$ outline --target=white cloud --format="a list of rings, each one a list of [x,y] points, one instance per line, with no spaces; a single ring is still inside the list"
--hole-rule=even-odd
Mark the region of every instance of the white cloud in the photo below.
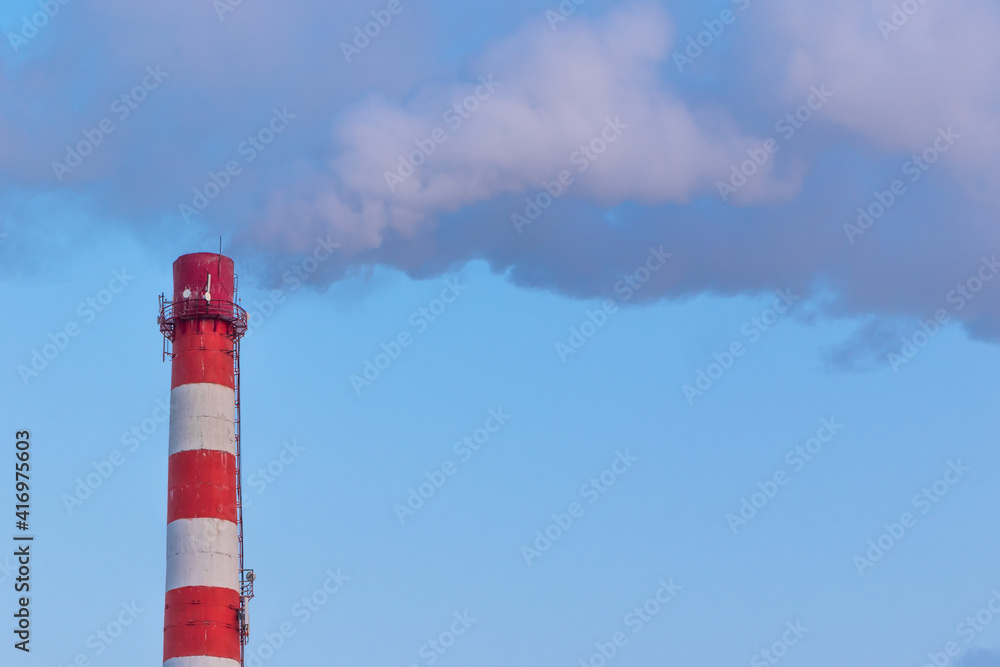
[[[745,151],[764,140],[743,134],[723,110],[689,106],[662,81],[659,68],[669,55],[674,30],[667,15],[656,5],[646,4],[611,12],[594,21],[579,16],[553,30],[540,18],[488,49],[476,64],[476,71],[500,84],[456,130],[449,126],[444,115],[453,104],[474,93],[479,83],[423,88],[405,106],[375,96],[345,112],[334,132],[342,150],[330,165],[330,173],[314,178],[312,187],[278,195],[269,216],[276,226],[303,225],[343,234],[347,246],[361,249],[376,246],[386,229],[409,236],[433,225],[435,216],[510,193],[532,193],[567,168],[576,178],[568,196],[609,207],[631,199],[648,204],[684,202],[702,194],[716,195],[716,183],[727,176],[731,164],[745,160]],[[385,173],[397,170],[402,156],[416,150],[415,140],[427,140],[438,127],[449,136],[410,177],[390,188]],[[582,173],[570,160],[576,150],[600,136],[609,118],[628,126],[608,149]],[[775,181],[767,164],[740,195],[751,201],[785,196],[798,185]]]

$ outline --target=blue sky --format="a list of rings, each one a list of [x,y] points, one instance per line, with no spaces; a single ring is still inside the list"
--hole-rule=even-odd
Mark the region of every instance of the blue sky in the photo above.
[[[33,636],[30,656],[4,645],[1,664],[131,666],[160,660],[165,557],[167,425],[156,418],[170,384],[156,320],[157,294],[171,290],[171,263],[179,254],[215,250],[222,234],[254,326],[242,349],[247,564],[257,571],[249,650],[263,665],[682,665],[895,666],[1000,664],[995,515],[997,324],[994,276],[997,152],[997,8],[985,2],[925,3],[894,23],[892,2],[851,0],[835,7],[796,3],[585,2],[562,22],[557,5],[523,1],[485,7],[404,0],[378,35],[348,58],[341,44],[391,6],[385,2],[242,4],[220,15],[209,1],[152,9],[118,1],[94,7],[69,1],[29,38],[23,29],[40,5],[13,1],[0,8],[0,277],[3,458],[13,467],[14,431],[30,428],[33,445]],[[413,341],[375,377],[364,369],[400,336]],[[14,612],[12,561],[0,558],[0,608]],[[70,168],[66,151],[100,134],[92,153]],[[13,483],[3,474],[10,519],[5,542],[13,535]],[[51,343],[59,350],[30,373],[33,355]],[[328,260],[310,264],[316,247],[335,247]],[[422,484],[427,498],[400,512]],[[704,30],[702,52],[685,50]]]

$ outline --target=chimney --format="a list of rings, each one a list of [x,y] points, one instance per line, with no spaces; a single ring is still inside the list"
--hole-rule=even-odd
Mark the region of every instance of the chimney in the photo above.
[[[242,667],[248,632],[246,605],[252,594],[253,572],[243,569],[242,514],[240,484],[239,399],[239,342],[246,329],[246,314],[236,301],[236,279],[233,260],[213,252],[183,255],[173,263],[174,286],[172,300],[160,295],[159,325],[164,336],[164,357],[172,360],[169,437],[166,578],[163,667]]]

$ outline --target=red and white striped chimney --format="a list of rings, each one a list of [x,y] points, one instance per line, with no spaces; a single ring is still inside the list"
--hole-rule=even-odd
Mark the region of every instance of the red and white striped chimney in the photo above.
[[[164,667],[241,667],[244,626],[241,581],[242,555],[241,518],[238,505],[238,340],[245,329],[245,314],[236,304],[233,260],[211,252],[183,255],[173,263],[174,288],[172,301],[161,304],[160,328],[172,343],[172,372],[169,441],[166,585],[164,624]]]

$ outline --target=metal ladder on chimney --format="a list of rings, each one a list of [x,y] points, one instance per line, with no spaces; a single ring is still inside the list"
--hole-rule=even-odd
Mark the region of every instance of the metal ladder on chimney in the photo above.
[[[240,410],[241,404],[240,381],[240,340],[243,332],[233,336],[234,344],[234,390],[235,400],[234,431],[236,462],[236,495],[240,589],[239,631],[241,646],[241,656],[240,663],[242,667],[245,660],[245,648],[249,640],[249,625],[247,613],[248,603],[254,596],[253,587],[255,576],[252,569],[244,569],[244,547],[241,463],[241,427]],[[235,283],[237,279],[234,275],[234,301],[236,293]]]

